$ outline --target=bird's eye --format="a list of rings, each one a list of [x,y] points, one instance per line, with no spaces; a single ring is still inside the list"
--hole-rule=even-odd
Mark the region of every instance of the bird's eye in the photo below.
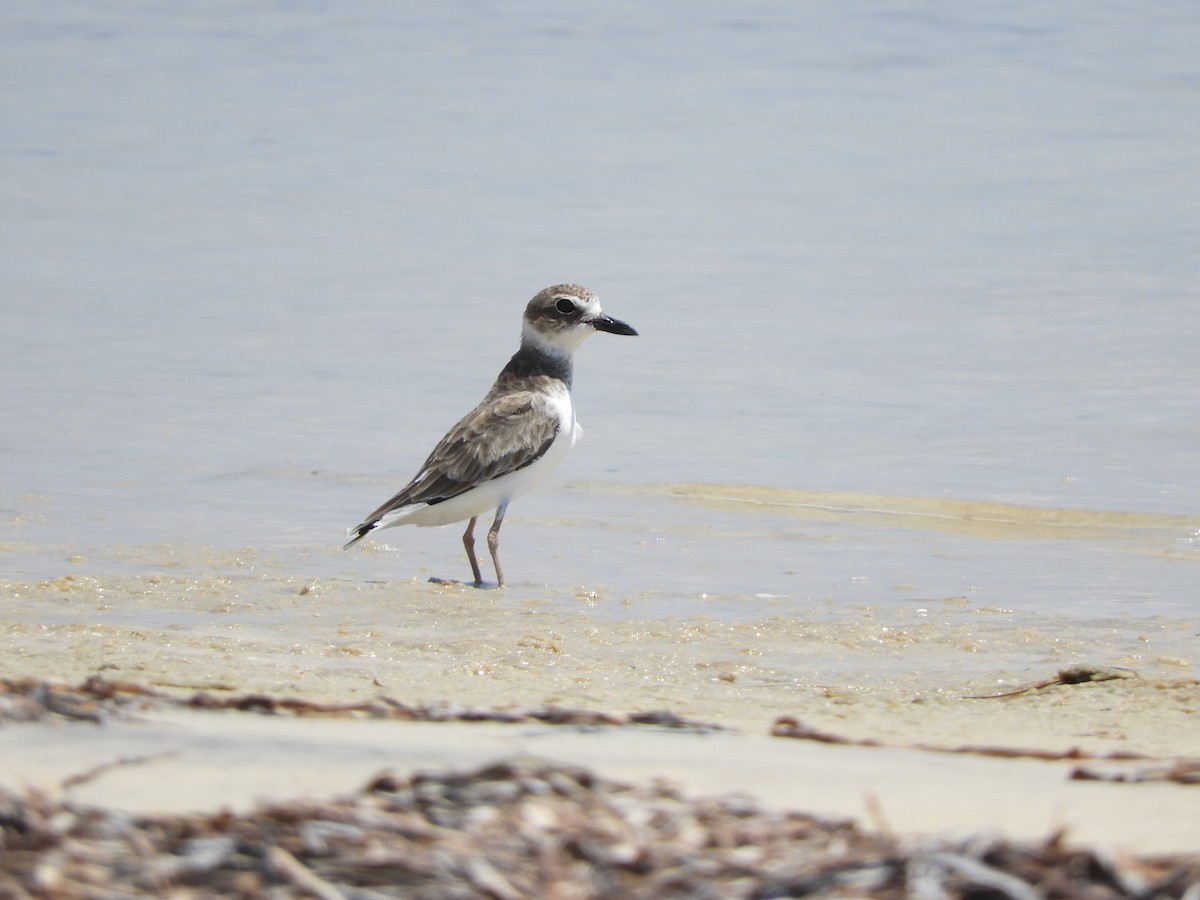
[[[575,304],[572,300],[565,298],[559,298],[555,305],[557,311],[563,314],[569,314],[575,311]]]

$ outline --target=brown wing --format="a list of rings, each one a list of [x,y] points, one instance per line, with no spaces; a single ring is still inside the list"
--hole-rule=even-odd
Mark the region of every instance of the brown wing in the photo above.
[[[541,394],[525,391],[486,399],[454,426],[437,445],[412,481],[369,516],[359,528],[368,530],[380,517],[396,509],[419,503],[434,504],[455,497],[474,486],[528,466],[548,450],[559,430],[559,417]]]

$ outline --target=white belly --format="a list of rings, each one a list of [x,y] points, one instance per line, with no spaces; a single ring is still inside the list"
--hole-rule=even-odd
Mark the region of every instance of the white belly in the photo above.
[[[569,393],[565,391],[553,401],[560,418],[560,428],[552,444],[543,455],[530,465],[483,483],[448,500],[432,505],[421,504],[397,510],[382,517],[376,529],[408,524],[423,526],[440,526],[462,521],[492,511],[535,488],[563,461],[583,432],[575,419],[573,404]]]

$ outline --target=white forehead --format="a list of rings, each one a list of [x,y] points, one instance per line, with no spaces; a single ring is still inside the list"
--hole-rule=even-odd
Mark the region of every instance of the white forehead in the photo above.
[[[565,292],[555,295],[555,303],[560,299],[569,299],[576,303],[579,308],[583,309],[590,314],[594,314],[599,313],[601,309],[599,297],[594,293],[589,290],[583,289],[579,292]]]
[[[548,296],[548,300],[552,303],[563,298],[570,299],[582,305],[599,307],[599,298],[594,292],[581,285],[575,284],[563,284],[544,290],[539,296]]]

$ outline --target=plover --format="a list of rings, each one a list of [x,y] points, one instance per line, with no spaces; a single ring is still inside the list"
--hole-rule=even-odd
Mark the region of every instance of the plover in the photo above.
[[[354,528],[346,549],[378,529],[407,524],[438,526],[470,519],[462,538],[476,587],[484,585],[474,548],[474,532],[477,516],[491,509],[497,510],[487,539],[499,587],[506,583],[498,556],[499,532],[510,501],[537,486],[560,463],[581,435],[571,395],[573,356],[580,344],[597,330],[619,335],[637,335],[634,327],[603,314],[596,294],[579,284],[560,284],[542,290],[528,303],[523,316],[520,346],[483,400],[444,436],[409,483]]]

